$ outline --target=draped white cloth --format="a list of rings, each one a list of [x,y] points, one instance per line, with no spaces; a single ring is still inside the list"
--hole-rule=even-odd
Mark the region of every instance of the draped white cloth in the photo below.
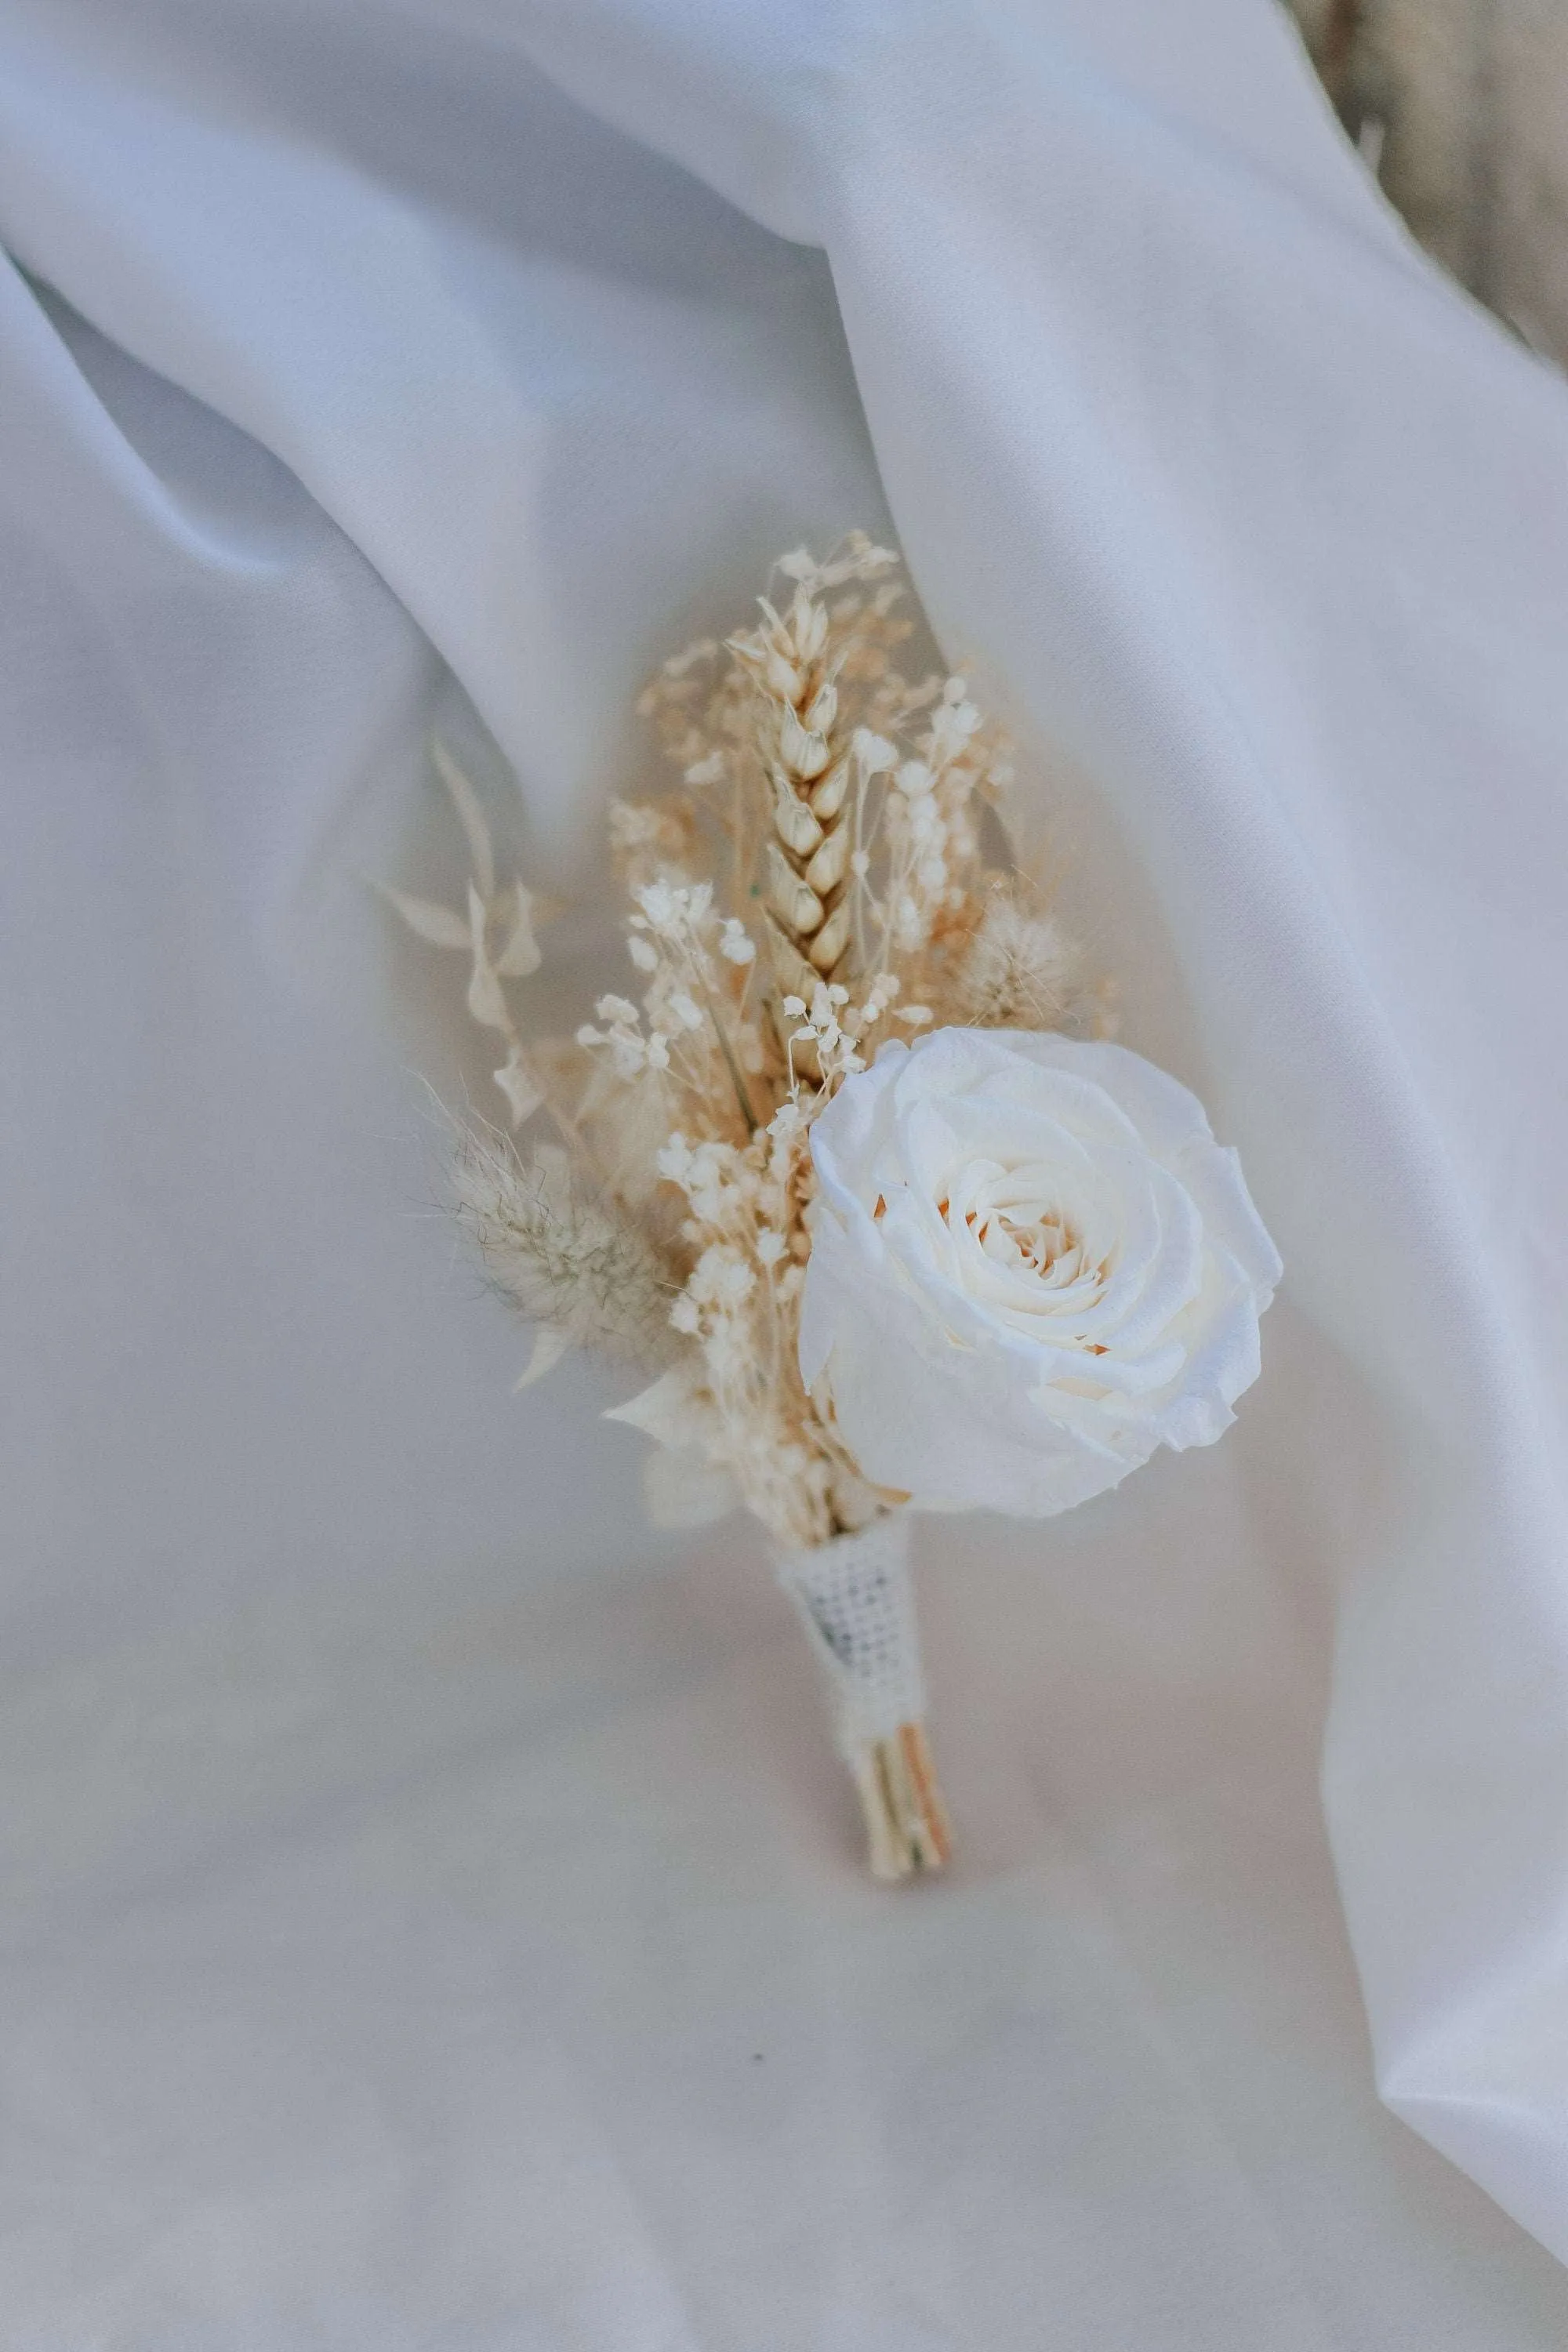
[[[1260,0],[11,0],[0,25],[0,835],[5,1305],[0,2305],[26,2350],[585,2346],[617,2352],[1545,2348],[1567,2315],[1568,2223],[1568,1242],[1561,1207],[1568,1138],[1568,390],[1420,259],[1342,142],[1283,20]],[[520,1339],[452,1259],[414,1066],[446,1074],[457,972],[389,930],[365,876],[437,886],[458,872],[426,761],[434,727],[479,763],[527,869],[577,903],[553,936],[571,987],[599,971],[591,854],[641,673],[689,629],[734,617],[774,552],[858,523],[900,537],[946,649],[1030,736],[1071,913],[1123,982],[1124,1036],[1195,1086],[1243,1159],[1289,1270],[1239,1430],[1049,1527],[926,1529],[927,1653],[962,1867],[910,1900],[863,1884],[805,1654],[744,1529],[678,1554],[639,1527],[635,1447],[581,1368],[511,1399]]]

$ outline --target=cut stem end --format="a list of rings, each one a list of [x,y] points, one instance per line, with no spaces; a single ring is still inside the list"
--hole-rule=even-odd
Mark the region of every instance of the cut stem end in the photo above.
[[[866,1824],[871,1873],[879,1881],[893,1882],[942,1870],[951,1853],[951,1833],[924,1728],[921,1722],[904,1722],[890,1735],[856,1747],[850,1759]]]

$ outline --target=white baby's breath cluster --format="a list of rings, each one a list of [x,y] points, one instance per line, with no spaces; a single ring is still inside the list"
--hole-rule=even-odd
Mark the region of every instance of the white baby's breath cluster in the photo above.
[[[420,936],[469,956],[468,1010],[506,1045],[498,1077],[514,1130],[549,1119],[558,1139],[529,1150],[492,1134],[468,1146],[458,1171],[459,1204],[496,1281],[538,1327],[533,1371],[573,1345],[602,1346],[645,1367],[654,1380],[619,1413],[658,1441],[652,1485],[663,1513],[689,1518],[742,1501],[793,1551],[863,1527],[902,1496],[869,1485],[799,1371],[799,1310],[816,1213],[812,1123],[885,1041],[950,1024],[1044,1027],[1096,1019],[1069,947],[1029,886],[1005,866],[995,807],[1011,781],[1010,751],[959,677],[934,667],[912,681],[900,665],[917,633],[894,555],[857,533],[820,563],[800,549],[775,565],[783,591],[761,599],[759,622],[723,643],[703,640],[664,663],[639,704],[679,776],[672,790],[611,804],[609,845],[627,897],[628,985],[603,994],[572,1041],[525,1042],[503,985],[534,969],[533,902],[520,883],[498,889],[489,835],[473,790],[445,760],[441,768],[468,840],[474,877],[462,912],[389,893]]]

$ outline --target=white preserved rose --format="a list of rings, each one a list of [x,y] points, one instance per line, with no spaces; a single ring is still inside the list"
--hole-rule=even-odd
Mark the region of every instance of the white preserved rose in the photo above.
[[[1236,1153],[1216,1144],[1201,1104],[1183,1085],[1127,1049],[1050,1034],[946,1028],[882,1051],[873,1066],[849,1077],[815,1122],[811,1139],[819,1187],[800,1326],[801,1370],[868,1478],[931,1511],[985,1507],[1021,1516],[1051,1516],[1114,1486],[1163,1444],[1178,1449],[1214,1442],[1234,1418],[1232,1404],[1259,1371],[1258,1320],[1282,1272],[1279,1256],[1252,1204]]]

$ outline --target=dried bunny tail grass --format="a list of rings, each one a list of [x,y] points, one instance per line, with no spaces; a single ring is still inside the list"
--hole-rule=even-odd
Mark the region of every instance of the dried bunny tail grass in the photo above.
[[[1089,999],[1080,978],[1079,952],[1051,917],[1028,909],[1010,889],[994,888],[955,974],[951,1002],[954,1018],[974,1027],[1050,1029],[1082,1016]]]
[[[459,1220],[476,1243],[493,1284],[528,1317],[566,1346],[594,1348],[654,1370],[669,1362],[681,1345],[669,1322],[669,1307],[679,1286],[647,1235],[609,1202],[585,1201],[574,1191],[568,1155],[557,1147],[541,1146],[524,1159],[506,1138],[491,1129],[469,1128],[463,1133],[452,1176]]]

